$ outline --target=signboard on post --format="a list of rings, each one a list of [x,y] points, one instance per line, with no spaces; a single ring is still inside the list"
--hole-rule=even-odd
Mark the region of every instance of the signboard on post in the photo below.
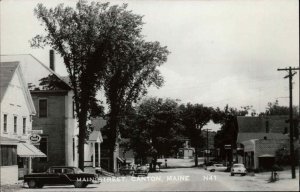
[[[29,136],[29,140],[30,140],[32,144],[36,144],[40,142],[41,138],[41,136],[36,134],[32,135]]]
[[[224,149],[231,149],[231,145],[224,145]]]
[[[30,142],[33,144],[38,144],[40,142],[41,138],[42,137],[38,134],[43,134],[43,130],[31,130],[27,132],[30,133],[29,138]]]

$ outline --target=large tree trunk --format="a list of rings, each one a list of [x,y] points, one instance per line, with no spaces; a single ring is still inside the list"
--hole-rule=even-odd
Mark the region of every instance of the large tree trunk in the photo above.
[[[195,167],[198,167],[198,157],[197,148],[195,148]]]
[[[85,136],[84,136],[85,134],[83,129],[84,129],[83,127],[79,126],[79,138],[78,145],[79,161],[79,168],[83,170],[84,172],[84,148],[85,140]]]
[[[113,105],[111,105],[111,110],[109,115],[108,132],[109,146],[110,158],[110,162],[111,166],[110,167],[110,171],[117,171],[115,170],[114,169],[114,154],[117,140],[118,136],[118,114],[116,109],[117,105],[116,107],[113,103]]]
[[[79,98],[80,108],[78,116],[79,128],[79,137],[78,146],[79,160],[78,164],[79,168],[83,170],[84,172],[84,147],[86,139],[87,129],[87,124],[88,107],[89,103],[88,102],[89,96],[87,92],[83,90],[81,93],[82,95],[80,99]],[[85,87],[84,85],[81,86]]]

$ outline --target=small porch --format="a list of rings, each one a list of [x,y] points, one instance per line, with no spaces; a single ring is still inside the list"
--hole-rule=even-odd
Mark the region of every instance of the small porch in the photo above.
[[[85,157],[84,166],[87,167],[92,167],[94,168],[99,167],[100,169],[101,165],[101,144],[103,141],[102,135],[100,131],[93,131],[90,135],[88,140],[87,143],[86,145],[85,143]]]

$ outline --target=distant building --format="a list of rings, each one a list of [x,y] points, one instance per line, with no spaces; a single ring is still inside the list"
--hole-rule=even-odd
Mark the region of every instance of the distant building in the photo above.
[[[184,141],[182,148],[179,148],[178,151],[177,156],[178,158],[189,159],[193,158],[195,154],[195,148],[191,147],[190,140],[191,139],[186,138],[182,140]]]
[[[91,122],[94,128],[94,132],[100,132],[102,140],[102,142],[100,143],[96,143],[96,149],[97,149],[99,144],[101,147],[100,151],[102,155],[98,156],[98,150],[95,151],[95,159],[97,163],[98,161],[99,156],[100,160],[101,168],[105,169],[110,171],[111,170],[114,172],[118,172],[118,170],[121,164],[125,162],[125,159],[122,158],[124,150],[122,148],[121,149],[118,140],[117,142],[113,156],[113,160],[111,158],[108,145],[108,138],[102,130],[107,123],[107,120],[106,120],[102,118],[95,118],[91,120]],[[89,153],[92,157],[91,153]]]
[[[284,149],[289,151],[289,128],[289,123],[287,122],[288,116],[267,116],[265,117],[237,117],[238,127],[239,130],[237,138],[237,147],[236,160],[241,163],[245,164],[247,168],[251,168],[255,169],[260,168],[270,169],[275,161],[276,151],[280,149]]]
[[[43,153],[30,143],[29,139],[32,129],[32,119],[36,112],[31,96],[28,90],[26,82],[23,76],[23,72],[19,62],[0,62],[0,98],[1,96],[0,109],[1,116],[0,118],[1,128],[0,147],[1,151],[0,156],[1,156],[0,165],[1,185],[16,183],[18,179],[23,177],[24,174],[31,172],[32,158],[39,157],[47,157]]]
[[[106,125],[106,121],[103,119],[99,119],[93,119],[91,122],[93,126],[94,130],[90,133],[89,138],[86,144],[85,145],[84,152],[85,150],[85,163],[84,161],[85,167],[89,167],[96,168],[96,167],[100,168],[102,164],[101,163],[102,154],[101,153],[101,143],[103,143],[103,139],[101,131],[101,128]]]

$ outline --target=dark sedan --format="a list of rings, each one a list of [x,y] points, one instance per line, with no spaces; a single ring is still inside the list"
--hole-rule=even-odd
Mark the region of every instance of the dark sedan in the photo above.
[[[27,183],[29,188],[41,188],[45,185],[74,185],[76,189],[77,188],[85,188],[88,184],[95,183],[100,183],[96,174],[88,173],[84,173],[83,171],[76,167],[62,166],[54,166],[49,168],[46,172],[42,173],[36,173],[28,174],[24,176],[24,182]]]

